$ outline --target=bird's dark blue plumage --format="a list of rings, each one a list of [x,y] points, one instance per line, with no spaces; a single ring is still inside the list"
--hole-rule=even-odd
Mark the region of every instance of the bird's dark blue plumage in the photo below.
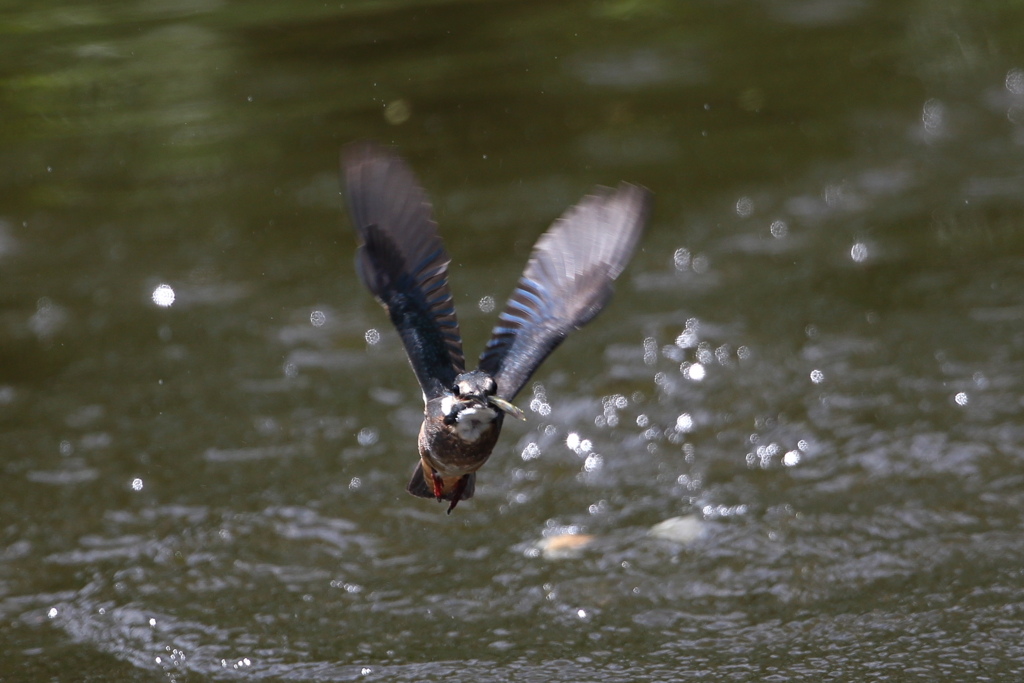
[[[498,396],[511,401],[551,351],[559,345],[570,331],[582,327],[600,311],[611,297],[613,280],[621,273],[633,252],[649,211],[649,193],[642,188],[624,183],[617,190],[601,187],[565,212],[537,242],[526,268],[507,304],[480,359],[479,368],[493,376],[498,383]]]
[[[449,259],[431,216],[431,208],[410,170],[397,155],[374,145],[364,143],[346,147],[341,154],[347,200],[354,226],[362,242],[356,253],[357,270],[366,287],[381,301],[400,335],[424,394],[429,398],[439,396],[465,368],[457,320],[446,276]]]

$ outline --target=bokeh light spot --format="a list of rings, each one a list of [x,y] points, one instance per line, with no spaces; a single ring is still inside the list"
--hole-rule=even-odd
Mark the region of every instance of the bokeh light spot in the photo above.
[[[754,202],[749,196],[742,196],[736,203],[735,208],[736,214],[742,218],[747,218],[751,216],[754,210]]]
[[[701,363],[693,363],[688,369],[686,375],[688,379],[695,381],[700,381],[704,379],[706,373],[705,368]]]
[[[541,454],[539,446],[535,443],[531,441],[523,450],[521,454],[522,460],[527,461],[538,458]]]
[[[686,270],[689,268],[691,260],[691,255],[689,250],[681,247],[675,250],[673,257],[673,263],[676,270],[681,272]]]
[[[945,116],[945,107],[941,101],[933,98],[926,101],[923,107],[922,114],[922,122],[927,133],[937,135],[942,132]]]
[[[152,300],[157,306],[164,307],[169,307],[175,302],[175,293],[172,287],[167,284],[161,284],[156,287],[152,293]]]
[[[1016,95],[1024,95],[1024,70],[1017,68],[1013,68],[1007,74],[1005,84],[1007,90]]]
[[[390,124],[395,125],[399,125],[408,121],[411,115],[411,108],[408,102],[404,99],[399,98],[388,103],[385,108],[384,113],[385,120]]]
[[[365,427],[358,432],[357,439],[358,443],[362,446],[370,446],[374,444],[378,441],[379,435],[378,431],[374,428],[370,427]]]

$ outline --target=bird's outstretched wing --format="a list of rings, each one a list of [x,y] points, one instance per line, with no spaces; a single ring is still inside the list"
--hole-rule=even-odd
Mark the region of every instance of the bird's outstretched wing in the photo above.
[[[562,341],[571,330],[580,328],[597,315],[611,297],[614,281],[630,259],[648,216],[651,202],[649,191],[623,182],[616,190],[600,187],[564,213],[537,242],[525,270],[507,304],[480,359],[480,369],[495,377],[498,397],[511,401],[541,363]]]
[[[449,259],[431,215],[431,207],[410,169],[394,152],[365,141],[347,146],[341,152],[342,178],[351,220],[361,242],[356,254],[356,267],[362,281],[384,306],[401,337],[412,367],[427,399],[437,397],[453,384],[455,376],[464,371],[464,359],[456,315],[446,276]]]

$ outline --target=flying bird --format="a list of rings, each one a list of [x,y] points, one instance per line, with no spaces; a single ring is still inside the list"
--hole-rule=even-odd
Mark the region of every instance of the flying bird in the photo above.
[[[650,212],[651,194],[642,187],[622,182],[616,189],[599,187],[563,213],[538,240],[525,268],[482,353],[476,370],[466,371],[456,314],[447,280],[448,256],[437,229],[428,200],[407,164],[392,150],[365,141],[344,147],[341,154],[342,181],[350,215],[359,243],[354,260],[359,278],[384,307],[399,334],[424,396],[424,417],[418,438],[419,460],[406,489],[411,495],[449,502],[447,513],[474,494],[476,474],[495,448],[505,415],[525,420],[524,412],[511,402],[547,356],[564,340],[567,334],[591,321],[610,300],[614,282],[630,259]]]

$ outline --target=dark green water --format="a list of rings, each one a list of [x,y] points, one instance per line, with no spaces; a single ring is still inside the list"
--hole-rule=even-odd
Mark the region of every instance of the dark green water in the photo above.
[[[274,680],[621,681],[1020,680],[1024,661],[1024,2],[843,0],[512,2],[145,2],[10,2],[0,10],[0,679],[7,681],[270,679]],[[481,350],[495,316],[481,300],[503,305],[537,235],[595,183],[641,182],[657,194],[653,221],[609,309],[554,353],[519,400],[530,421],[508,425],[472,499],[447,518],[441,506],[405,495],[422,403],[396,335],[352,271],[353,240],[337,192],[338,147],[360,137],[395,145],[423,178],[453,259],[451,279],[469,358]],[[543,544],[566,533],[594,537],[569,557]],[[174,288],[174,305],[161,309],[151,298],[160,283]],[[683,518],[674,540],[650,531],[669,518]]]

